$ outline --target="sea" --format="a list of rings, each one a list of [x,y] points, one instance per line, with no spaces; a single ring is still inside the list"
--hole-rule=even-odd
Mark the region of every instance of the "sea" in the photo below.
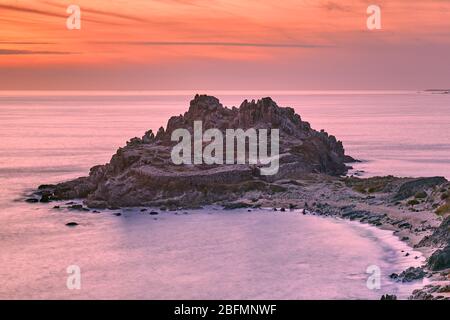
[[[108,162],[115,151],[133,137],[141,137],[149,128],[156,132],[172,116],[184,113],[196,93],[217,96],[224,106],[239,106],[244,99],[250,100],[270,96],[281,106],[290,106],[316,130],[323,129],[343,142],[346,153],[362,162],[355,164],[352,173],[365,177],[383,175],[416,177],[423,176],[443,176],[450,179],[450,95],[421,91],[205,91],[0,91],[0,299],[379,299],[383,293],[395,294],[404,299],[416,288],[424,283],[405,284],[393,282],[388,275],[423,263],[424,257],[401,241],[390,232],[355,222],[304,215],[296,211],[281,213],[267,209],[226,211],[214,206],[198,210],[178,211],[159,211],[158,215],[149,215],[137,208],[119,210],[107,210],[99,212],[76,212],[52,208],[58,204],[29,204],[22,200],[40,184],[55,183],[87,175],[90,167]],[[379,270],[380,286],[376,288],[367,283],[373,280],[373,270]],[[79,281],[75,288],[70,284],[75,274]],[[67,222],[78,222],[78,227],[66,227]]]

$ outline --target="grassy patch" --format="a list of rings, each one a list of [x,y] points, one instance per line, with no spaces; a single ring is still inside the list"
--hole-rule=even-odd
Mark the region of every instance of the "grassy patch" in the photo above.
[[[288,190],[288,189],[282,186],[274,184],[271,184],[269,188],[272,193],[284,192]]]
[[[423,199],[427,197],[427,193],[423,191],[416,193],[415,196],[416,199]]]
[[[450,213],[450,203],[447,203],[441,206],[437,209],[436,209],[435,213],[439,215],[443,215],[449,213]]]
[[[250,180],[252,181],[247,181],[240,184],[235,185],[231,186],[231,189],[247,192],[250,191],[260,191],[264,190],[267,186],[265,182],[257,180],[254,181]]]
[[[407,202],[407,204],[412,206],[416,205],[420,203],[418,200],[414,199],[410,200]]]
[[[346,186],[351,187],[353,190],[364,194],[371,193],[384,192],[388,185],[392,183],[396,178],[392,176],[387,176],[385,177],[375,177],[363,179],[354,177],[349,177],[344,180]]]

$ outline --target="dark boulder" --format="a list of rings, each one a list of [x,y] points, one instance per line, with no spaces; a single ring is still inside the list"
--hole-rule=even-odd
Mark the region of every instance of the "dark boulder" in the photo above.
[[[41,197],[40,202],[43,203],[47,203],[51,201],[51,196],[48,194],[43,194]]]
[[[54,189],[55,187],[55,185],[49,184],[42,184],[44,185],[40,185],[38,188],[38,190]]]
[[[70,210],[79,211],[89,211],[89,209],[84,207],[82,206],[84,205],[79,204],[75,204],[73,205],[72,205],[68,207]]]
[[[433,295],[424,291],[425,290],[417,289],[415,290],[414,290],[412,294],[408,299],[411,300],[433,300]]]
[[[355,210],[351,211],[347,211],[342,214],[342,217],[347,218],[351,220],[361,219],[366,217],[371,214],[370,213],[370,212],[363,210]]]
[[[247,208],[252,207],[252,205],[244,202],[234,202],[232,203],[228,203],[223,205],[223,208],[226,210],[230,210],[242,208]]]
[[[450,244],[450,216],[447,216],[440,225],[439,227],[435,229],[432,235],[424,237],[420,242],[418,245],[418,247],[424,246],[428,246],[432,245],[437,246],[444,246],[448,244]]]
[[[70,222],[66,223],[66,226],[70,227],[74,227],[78,225],[78,223],[74,222]]]
[[[412,227],[412,225],[411,224],[407,222],[402,222],[404,223],[400,223],[398,226],[399,228],[404,229],[411,229]]]
[[[398,282],[411,282],[417,280],[419,280],[425,277],[426,273],[422,268],[418,267],[410,267],[404,271],[399,275],[395,273],[391,274],[390,278],[397,281]]]
[[[386,294],[382,296],[381,299],[382,300],[397,300],[397,296],[395,295]]]
[[[433,253],[433,254],[428,260],[428,267],[433,271],[438,271],[450,268],[450,245],[447,245],[444,249],[439,249]]]
[[[344,163],[360,163],[363,161],[354,158],[348,155],[345,155],[344,158]]]

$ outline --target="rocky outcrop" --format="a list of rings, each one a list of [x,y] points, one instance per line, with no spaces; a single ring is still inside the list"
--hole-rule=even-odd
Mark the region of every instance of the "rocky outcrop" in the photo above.
[[[436,250],[433,254],[428,260],[428,267],[433,271],[438,271],[448,269],[450,268],[450,244],[447,245],[447,246],[442,249],[440,249]]]
[[[413,196],[423,191],[432,187],[446,183],[448,181],[443,177],[429,177],[425,178],[419,178],[403,183],[397,192],[394,197],[395,200],[403,200]]]
[[[431,284],[423,287],[424,288],[414,290],[412,294],[408,299],[409,300],[450,300],[450,298],[448,295],[448,288],[447,286],[435,285]]]
[[[417,280],[423,279],[425,277],[426,273],[421,267],[411,267],[398,274],[394,273],[390,275],[390,278],[396,281],[401,282],[411,282]]]
[[[419,246],[433,246],[442,247],[450,244],[450,216],[447,216],[443,221],[438,228],[436,228],[432,234],[423,238],[418,245]]]
[[[438,271],[448,269],[450,269],[450,216],[447,216],[443,221],[438,228],[435,229],[431,235],[425,237],[419,242],[418,246],[429,246],[441,248],[435,251],[428,259],[428,268],[433,271]]]
[[[322,173],[335,176],[345,174],[348,168],[345,163],[353,159],[345,154],[341,141],[325,132],[313,130],[308,122],[303,121],[293,108],[280,108],[270,97],[255,101],[244,101],[239,108],[226,108],[214,96],[198,95],[190,103],[189,110],[183,115],[171,117],[165,129],[161,127],[155,135],[150,129],[142,138],[132,138],[123,148],[119,148],[108,164],[96,166],[91,169],[89,176],[51,186],[41,186],[39,192],[47,200],[83,198],[89,207],[114,207],[164,205],[184,207],[236,199],[245,192],[257,191],[267,193],[280,192],[279,188],[273,186],[274,182],[284,178],[295,178],[310,173]],[[278,173],[272,176],[261,176],[261,164],[210,165],[203,164],[175,165],[171,160],[171,149],[177,142],[171,141],[172,131],[182,128],[193,134],[194,121],[202,121],[203,130],[215,128],[224,133],[226,129],[279,129],[280,141],[280,161]]]

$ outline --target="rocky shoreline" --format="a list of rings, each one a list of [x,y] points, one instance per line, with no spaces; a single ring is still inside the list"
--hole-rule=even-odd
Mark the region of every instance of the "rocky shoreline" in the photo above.
[[[390,277],[398,281],[407,282],[428,278],[431,283],[422,289],[414,291],[409,299],[450,299],[450,257],[449,253],[450,235],[450,215],[438,215],[435,209],[446,205],[447,201],[445,195],[450,189],[450,183],[441,177],[423,178],[398,178],[390,176],[386,177],[363,178],[349,177],[334,177],[312,174],[307,179],[299,180],[287,180],[278,182],[287,188],[286,191],[278,193],[255,203],[253,199],[243,199],[233,205],[227,204],[233,208],[240,206],[258,207],[258,206],[279,208],[283,211],[292,208],[302,208],[306,214],[340,218],[372,225],[382,229],[393,231],[396,236],[411,247],[420,252],[427,258],[427,263],[419,268],[410,268],[398,275],[394,274]],[[361,183],[369,189],[376,186],[376,190],[362,190]]]
[[[84,211],[130,207],[159,207],[165,210],[181,210],[213,204],[222,205],[225,209],[271,207],[285,211],[291,209],[303,209],[305,214],[330,216],[357,221],[393,231],[399,238],[424,254],[428,259],[423,268],[405,270],[402,274],[391,276],[399,281],[414,281],[427,276],[433,284],[414,292],[410,299],[450,299],[449,283],[450,277],[450,184],[444,177],[414,178],[400,178],[391,176],[366,178],[345,176],[350,168],[348,163],[357,161],[345,154],[342,143],[324,131],[316,131],[290,108],[279,107],[272,99],[266,98],[256,101],[244,101],[239,108],[226,108],[214,97],[197,95],[191,102],[189,109],[184,115],[173,117],[169,120],[166,128],[160,128],[156,135],[150,130],[141,138],[133,138],[124,147],[119,149],[108,164],[92,167],[89,176],[54,185],[42,185],[25,200],[31,203],[83,199],[84,205],[68,202],[67,209]],[[180,128],[191,130],[193,121],[203,120],[204,129],[215,128],[224,131],[230,127],[235,129],[264,128],[280,130],[280,170],[275,176],[264,176],[260,175],[261,165],[174,165],[170,160],[170,151],[174,144],[171,140],[171,132]]]

